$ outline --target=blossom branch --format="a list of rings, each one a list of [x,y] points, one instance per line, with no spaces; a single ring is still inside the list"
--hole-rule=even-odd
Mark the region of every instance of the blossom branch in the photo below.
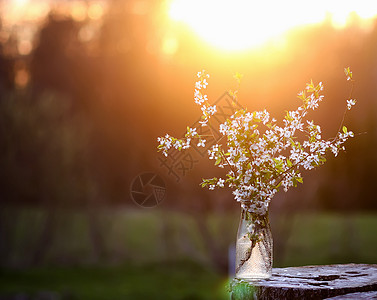
[[[233,190],[233,194],[236,200],[253,215],[262,216],[266,214],[270,201],[282,185],[285,191],[303,181],[299,172],[301,168],[310,170],[326,162],[325,155],[329,149],[336,157],[340,150],[345,150],[343,145],[349,138],[354,137],[353,132],[348,130],[344,125],[344,115],[338,133],[331,139],[323,140],[321,136],[321,127],[306,119],[307,125],[303,124],[310,109],[316,110],[324,97],[321,93],[323,89],[323,83],[315,85],[312,80],[298,96],[302,103],[295,111],[288,111],[283,121],[284,126],[278,126],[275,119],[271,119],[267,110],[251,112],[242,109],[237,111],[219,127],[219,132],[223,135],[217,139],[211,126],[209,135],[199,135],[195,129],[187,128],[186,140],[178,140],[168,135],[163,138],[159,138],[160,145],[158,146],[167,156],[167,148],[174,147],[179,150],[189,148],[191,139],[199,138],[199,144],[204,145],[204,137],[212,137],[216,143],[208,151],[209,159],[215,159],[215,165],[221,167],[230,166],[225,179],[219,178],[202,179],[202,187],[206,186],[210,189],[217,187],[224,187],[225,182]],[[216,111],[216,106],[209,105],[207,96],[202,94],[201,89],[206,88],[208,75],[203,72],[198,72],[199,81],[195,84],[195,102],[200,105],[203,115],[201,125],[206,126],[210,124],[210,118]],[[349,99],[347,100],[345,113],[356,104],[356,100],[351,99],[354,86],[354,82],[351,71],[346,67],[347,80],[351,80],[352,84]],[[219,144],[225,136],[226,138],[225,151]],[[237,90],[233,94],[233,100],[238,102]],[[303,136],[297,136],[296,131],[302,132]],[[260,133],[259,125],[263,126]],[[236,78],[239,84],[240,78]]]

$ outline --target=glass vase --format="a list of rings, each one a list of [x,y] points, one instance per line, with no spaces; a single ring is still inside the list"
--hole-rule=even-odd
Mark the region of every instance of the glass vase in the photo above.
[[[235,273],[237,278],[249,280],[259,280],[269,278],[272,272],[272,251],[273,243],[268,214],[261,216],[250,212],[242,208],[240,221],[237,235],[236,250],[236,268]]]

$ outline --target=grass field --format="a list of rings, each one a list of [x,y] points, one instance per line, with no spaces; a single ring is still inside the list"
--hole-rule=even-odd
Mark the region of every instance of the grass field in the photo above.
[[[334,214],[304,214],[295,218],[292,225],[292,231],[286,242],[286,254],[283,260],[279,262],[281,266],[295,266],[315,264],[356,263],[377,263],[377,215],[371,214],[354,214],[350,215]]]
[[[7,215],[10,241],[7,263],[0,270],[0,299],[31,299],[35,300],[50,299],[176,299],[227,299],[226,287],[228,278],[227,274],[217,272],[213,266],[209,249],[193,216],[179,213],[149,210],[127,211],[106,211],[99,215],[98,223],[104,239],[105,253],[100,259],[94,255],[87,215],[82,212],[61,212],[57,218],[57,226],[43,261],[38,265],[30,265],[30,256],[37,244],[37,238],[43,228],[44,212],[28,209],[20,211],[8,211]],[[316,214],[300,213],[287,217],[271,217],[274,240],[275,267],[321,264],[348,263],[377,263],[377,214]],[[216,245],[226,256],[229,245],[233,244],[238,222],[238,214],[209,215],[206,223]]]
[[[75,267],[36,268],[19,271],[2,271],[0,275],[0,290],[2,296],[16,296],[27,295],[33,299],[42,299],[42,295],[49,295],[50,299],[81,299],[85,300],[122,299],[226,299],[226,280],[215,273],[204,269],[197,265],[185,262],[171,264],[167,263],[146,265],[142,267],[128,266],[98,267]]]

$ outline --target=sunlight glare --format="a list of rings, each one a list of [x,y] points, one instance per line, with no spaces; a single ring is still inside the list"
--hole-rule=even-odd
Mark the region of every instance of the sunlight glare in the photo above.
[[[284,1],[268,0],[261,1],[249,0],[172,0],[169,11],[169,15],[172,20],[185,23],[203,39],[214,46],[227,50],[243,50],[259,46],[268,41],[281,38],[282,34],[294,27],[322,22],[329,15],[333,24],[337,28],[346,26],[350,13],[354,12],[362,18],[370,18],[375,16],[377,12],[377,5],[367,0],[351,1],[329,0],[317,0],[313,6],[302,0],[288,0]]]
[[[27,4],[28,4],[29,1],[27,0],[13,0],[13,5],[19,8],[21,8],[25,6]]]
[[[172,55],[176,53],[178,49],[178,42],[175,37],[166,36],[163,41],[162,48],[163,53],[164,53],[168,55]]]

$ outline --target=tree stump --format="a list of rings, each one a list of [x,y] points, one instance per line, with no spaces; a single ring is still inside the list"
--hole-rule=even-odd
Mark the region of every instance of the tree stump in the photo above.
[[[269,279],[254,282],[234,278],[230,285],[231,300],[262,299],[277,299],[281,300],[288,299],[324,299],[333,297],[337,300],[344,299],[377,299],[377,265],[359,264],[345,264],[341,265],[308,266],[281,268],[273,268],[272,275]]]

